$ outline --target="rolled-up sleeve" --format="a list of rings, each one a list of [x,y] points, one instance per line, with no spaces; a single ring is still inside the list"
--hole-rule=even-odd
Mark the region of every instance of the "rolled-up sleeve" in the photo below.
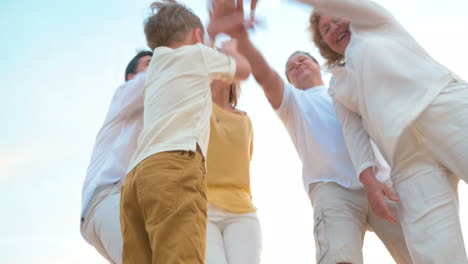
[[[381,5],[371,0],[309,0],[309,3],[321,13],[348,21],[356,25],[371,26],[373,27],[388,23],[394,20],[392,14]]]
[[[334,98],[333,99],[337,115],[341,123],[344,137],[346,145],[358,177],[366,168],[372,167],[375,172],[377,165],[369,136],[364,128],[361,117],[357,114],[349,110]]]

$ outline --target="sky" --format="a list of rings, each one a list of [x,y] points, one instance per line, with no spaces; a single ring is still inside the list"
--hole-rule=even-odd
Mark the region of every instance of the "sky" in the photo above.
[[[143,21],[149,14],[150,0],[84,0],[78,1],[60,0],[0,0],[0,26],[2,33],[0,44],[0,76],[1,84],[0,123],[4,124],[0,132],[0,264],[107,263],[81,236],[79,229],[82,185],[96,135],[103,121],[113,93],[124,80],[124,70],[128,62],[139,50],[147,49],[143,32]],[[253,200],[257,207],[263,233],[262,263],[315,263],[312,208],[302,185],[301,163],[285,130],[266,100],[260,87],[251,78],[243,84],[239,107],[250,115],[254,126],[255,144],[251,170]],[[431,55],[463,78],[468,81],[468,37],[467,0],[438,1],[434,0],[377,0],[388,8]],[[264,23],[249,35],[274,68],[283,76],[285,60],[295,50],[308,50],[323,63],[306,30],[310,8],[284,0],[259,0],[257,16]],[[364,258],[367,263],[394,263],[385,249],[373,233],[367,232],[364,244]],[[468,227],[468,187],[464,182],[459,185],[461,223],[466,238]],[[206,0],[181,0],[207,22]],[[328,82],[329,74],[324,70],[324,79]]]

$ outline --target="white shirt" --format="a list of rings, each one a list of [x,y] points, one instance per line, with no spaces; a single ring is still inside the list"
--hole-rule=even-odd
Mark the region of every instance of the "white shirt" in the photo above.
[[[376,164],[369,141],[369,136],[378,146],[386,160],[392,164],[395,148],[401,134],[417,117],[452,79],[457,77],[454,74],[434,60],[395,19],[389,12],[377,3],[366,0],[318,0],[315,7],[322,13],[341,18],[350,22],[351,39],[345,52],[345,66],[332,68],[334,77],[330,85],[330,92],[335,102],[336,109],[344,130],[345,139],[358,175],[365,169]]]
[[[126,176],[128,165],[137,145],[137,139],[143,127],[143,91],[146,75],[145,73],[139,73],[132,79],[120,86],[115,93],[113,97],[105,120],[97,136],[84,184],[82,195],[82,215],[84,214],[93,196],[101,189],[107,186],[118,182]]]
[[[325,182],[334,182],[346,188],[353,189],[357,189],[362,188],[362,184],[358,180],[356,175],[343,138],[341,125],[336,115],[332,101],[325,86],[319,86],[310,88],[306,90],[301,90],[296,88],[289,83],[285,83],[283,99],[281,104],[276,111],[277,114],[285,126],[293,142],[297,152],[302,162],[302,172],[304,187],[308,193],[310,183]],[[384,181],[389,178],[388,169],[383,161],[381,171],[377,176],[380,181]]]
[[[213,79],[233,80],[236,69],[236,63],[234,59],[209,47],[202,44],[186,45],[176,49],[165,47],[159,47],[155,49],[153,57],[147,70],[147,80],[145,86],[144,107],[144,128],[138,140],[138,146],[127,171],[130,171],[145,158],[157,153],[176,150],[186,150],[196,151],[197,142],[205,156],[206,155],[209,137],[210,121],[212,106],[210,84]]]

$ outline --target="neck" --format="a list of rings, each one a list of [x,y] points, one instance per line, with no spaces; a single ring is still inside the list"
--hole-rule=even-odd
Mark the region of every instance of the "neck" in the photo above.
[[[229,98],[230,90],[230,86],[226,86],[228,87],[220,87],[216,89],[212,89],[212,101],[222,108],[226,109],[230,108]]]
[[[297,83],[296,88],[303,90],[318,86],[322,86],[325,84],[320,76],[314,77],[313,75],[312,77],[308,79],[309,80],[303,82]]]
[[[199,42],[193,39],[192,35],[193,31],[189,31],[186,35],[184,39],[184,40],[176,42],[170,44],[169,47],[173,49],[176,49],[183,46],[189,45],[193,45]]]

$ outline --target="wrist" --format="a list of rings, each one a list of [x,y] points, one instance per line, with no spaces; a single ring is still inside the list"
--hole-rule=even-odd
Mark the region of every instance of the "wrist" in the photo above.
[[[215,40],[217,34],[218,34],[216,27],[215,25],[214,27],[214,25],[210,23],[207,28],[208,38],[209,36],[210,40],[214,41],[214,38]]]
[[[365,186],[367,186],[376,182],[377,180],[374,175],[373,170],[372,172],[372,167],[370,167],[361,172],[360,176],[359,174],[359,179],[361,183]]]

